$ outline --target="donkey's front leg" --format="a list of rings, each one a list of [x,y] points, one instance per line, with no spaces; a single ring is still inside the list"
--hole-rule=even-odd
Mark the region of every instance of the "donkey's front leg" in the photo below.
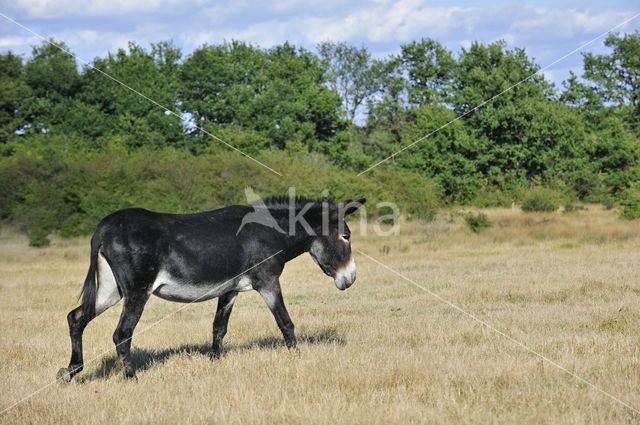
[[[281,292],[280,285],[277,279],[276,280],[265,285],[259,288],[258,291],[272,312],[279,327],[283,335],[288,348],[296,348],[296,339],[294,333],[294,325],[286,309]]]

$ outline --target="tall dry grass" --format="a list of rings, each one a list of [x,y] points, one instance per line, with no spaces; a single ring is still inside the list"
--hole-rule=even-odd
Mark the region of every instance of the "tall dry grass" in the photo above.
[[[85,331],[85,360],[94,359],[70,385],[55,383],[0,415],[1,423],[163,424],[188,423],[464,423],[583,423],[626,424],[640,421],[632,411],[465,316],[358,253],[358,280],[352,288],[340,293],[306,255],[288,264],[282,279],[284,297],[300,338],[299,351],[290,353],[283,345],[275,321],[257,294],[241,293],[231,317],[224,358],[213,362],[207,357],[216,302],[196,303],[152,327],[161,318],[183,306],[154,298],[149,302],[134,336],[133,353],[138,369],[138,383],[124,380],[115,358],[111,336],[118,319],[121,303],[94,320]],[[615,212],[592,208],[570,214],[535,214],[506,209],[484,210],[494,226],[477,234],[468,230],[459,213],[443,210],[435,221],[403,223],[399,237],[353,234],[353,247],[373,257],[636,408],[640,408],[640,223],[620,220]],[[76,301],[88,264],[88,239],[55,240],[52,248],[29,249],[24,237],[8,229],[0,230],[0,350],[2,354],[0,408],[4,409],[53,381],[58,368],[67,364],[70,348],[65,317]]]

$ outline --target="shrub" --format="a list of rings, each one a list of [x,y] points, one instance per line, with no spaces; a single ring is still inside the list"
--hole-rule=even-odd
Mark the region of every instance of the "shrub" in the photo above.
[[[622,209],[621,213],[622,217],[626,218],[631,220],[640,218],[640,190],[629,190],[625,192],[624,199],[621,201]]]
[[[508,195],[504,194],[500,189],[488,186],[484,186],[476,192],[476,196],[470,203],[474,206],[480,208],[503,207],[510,205],[511,201]]]
[[[399,219],[392,208],[388,206],[384,206],[376,213],[380,216],[377,220],[379,223],[391,225],[397,223]]]
[[[568,214],[578,211],[583,211],[588,209],[583,205],[578,204],[571,202],[569,202],[565,204],[564,208],[563,213]]]
[[[356,171],[339,168],[321,154],[301,152],[295,150],[266,152],[256,156],[259,160],[282,173],[285,179],[233,152],[193,155],[187,152],[167,150],[116,154],[93,152],[80,152],[67,157],[38,159],[34,156],[20,154],[11,159],[0,159],[0,195],[7,195],[0,199],[0,217],[26,230],[35,245],[46,244],[46,235],[57,230],[63,238],[91,234],[101,218],[118,209],[135,206],[161,211],[177,213],[190,213],[244,202],[244,188],[250,185],[260,196],[285,195],[290,185],[295,187],[298,195],[319,199],[325,189],[329,191],[329,197],[337,201],[349,198],[367,197],[367,217],[373,219],[389,213],[389,208],[381,208],[380,202],[393,202],[407,218],[432,218],[441,199],[439,188],[433,181],[414,172],[392,169],[375,170],[369,177],[358,177]]]
[[[492,226],[492,223],[484,213],[479,213],[475,215],[470,213],[465,216],[465,220],[471,231],[477,233],[484,229]]]
[[[32,230],[28,233],[29,241],[29,246],[34,247],[44,247],[50,245],[50,241],[48,238],[48,232],[45,230],[40,228],[36,228]]]
[[[562,202],[562,197],[559,193],[552,189],[540,187],[536,187],[528,192],[525,196],[522,203],[521,208],[523,211],[552,212],[557,210],[560,206]]]

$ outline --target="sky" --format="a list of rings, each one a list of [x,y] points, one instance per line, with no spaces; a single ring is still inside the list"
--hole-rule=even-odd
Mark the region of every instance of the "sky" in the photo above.
[[[130,40],[147,47],[153,42],[172,40],[186,56],[204,44],[216,44],[235,39],[266,48],[287,42],[315,51],[316,44],[323,41],[343,41],[358,46],[365,46],[376,58],[398,53],[401,45],[423,38],[432,38],[443,43],[455,54],[475,40],[484,44],[503,39],[509,48],[520,47],[542,67],[547,66],[620,23],[640,13],[640,4],[637,0],[515,1],[495,1],[483,0],[450,2],[439,0],[398,0],[353,1],[321,0],[229,1],[179,0],[10,0],[0,0],[0,52],[10,51],[29,57],[32,46],[41,43],[38,38],[7,18],[11,19],[42,36],[62,41],[82,60],[89,61],[125,47]],[[573,71],[579,75],[582,71],[582,56],[575,53],[544,70],[546,78],[558,85]],[[622,33],[640,30],[640,15],[615,30]],[[587,47],[586,51],[606,53],[602,38]]]

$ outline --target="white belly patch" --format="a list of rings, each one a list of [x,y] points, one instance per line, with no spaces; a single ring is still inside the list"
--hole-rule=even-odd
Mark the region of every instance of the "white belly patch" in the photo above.
[[[240,292],[252,290],[250,277],[244,276],[220,282],[190,282],[173,276],[162,269],[158,274],[150,290],[151,293],[161,298],[172,301],[185,302],[198,302],[207,300],[218,297],[230,291],[236,291]]]

